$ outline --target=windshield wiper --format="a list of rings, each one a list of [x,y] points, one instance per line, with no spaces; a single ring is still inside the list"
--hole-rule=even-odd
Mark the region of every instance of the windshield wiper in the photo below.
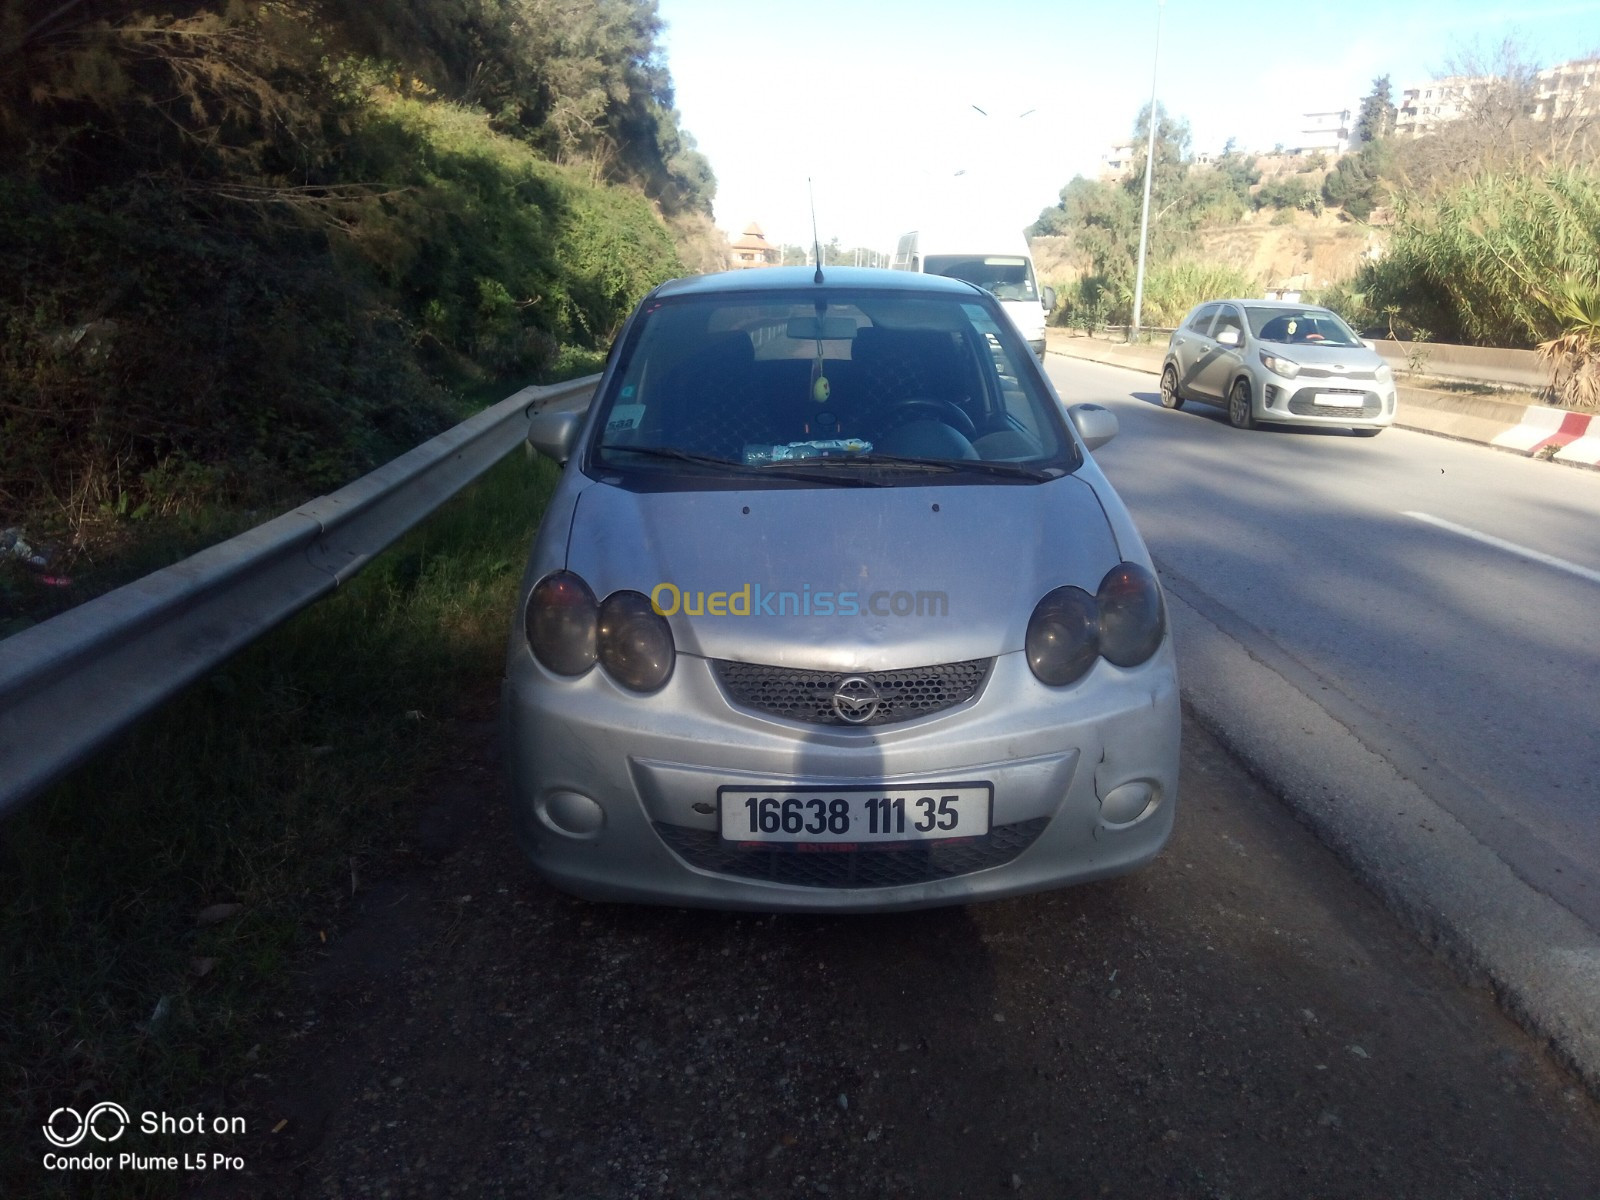
[[[883,485],[871,479],[815,473],[797,468],[798,462],[759,465],[743,463],[713,455],[666,446],[635,446],[602,442],[600,449],[678,461],[736,474],[847,486],[875,487]],[[826,461],[820,460],[804,460],[808,465],[814,461]]]
[[[871,452],[847,457],[806,459],[807,466],[834,468],[857,465],[878,466],[943,473],[975,473],[1040,482],[1057,478],[1061,472],[1055,468],[1037,468],[1018,463],[976,459],[938,460]]]

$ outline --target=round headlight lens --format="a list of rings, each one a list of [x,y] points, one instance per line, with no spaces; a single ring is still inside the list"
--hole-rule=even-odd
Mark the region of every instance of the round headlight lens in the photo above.
[[[599,607],[597,647],[599,658],[606,671],[626,688],[641,692],[655,691],[666,683],[672,674],[675,660],[675,646],[668,621],[655,611],[649,597],[635,591],[619,591],[608,596]]]
[[[1135,666],[1146,661],[1156,652],[1165,634],[1166,620],[1164,601],[1159,584],[1151,572],[1138,564],[1123,562],[1108,572],[1100,584],[1096,597],[1100,619],[1100,653],[1109,661],[1121,667]]]
[[[1050,686],[1062,686],[1080,679],[1092,666],[1099,652],[1099,624],[1095,599],[1078,587],[1064,586],[1047,593],[1037,604],[1027,627],[1025,647],[1029,666],[1040,681]]]
[[[578,676],[589,670],[597,659],[597,605],[593,593],[581,577],[569,571],[557,571],[541,579],[530,592],[525,609],[525,632],[530,649],[541,664],[559,675]]]

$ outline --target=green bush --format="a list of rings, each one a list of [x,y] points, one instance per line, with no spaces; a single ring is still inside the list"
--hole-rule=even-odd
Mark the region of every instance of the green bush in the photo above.
[[[1271,181],[1262,185],[1255,195],[1254,204],[1259,209],[1270,207],[1279,210],[1291,210],[1298,209],[1312,211],[1314,204],[1320,208],[1316,192],[1306,180],[1296,177],[1289,177]]]
[[[1141,308],[1141,325],[1158,328],[1174,327],[1194,305],[1214,299],[1255,295],[1260,289],[1260,282],[1236,268],[1194,259],[1182,259],[1176,261],[1152,264],[1147,270]],[[1123,301],[1114,307],[1111,318],[1116,324],[1131,321],[1131,292]]]
[[[1403,197],[1397,206],[1397,219],[1385,257],[1364,267],[1348,287],[1363,297],[1366,312],[1379,320],[1390,314],[1397,332],[1426,328],[1440,341],[1527,348],[1560,335],[1567,329],[1555,301],[1562,286],[1600,286],[1600,169],[1589,166],[1551,168],[1538,175],[1512,170],[1485,173],[1432,198]]]
[[[175,185],[151,179],[78,198],[15,173],[0,182],[0,527],[19,525],[77,548],[125,538],[129,520],[216,505],[270,510],[338,486],[459,420],[464,410],[450,390],[492,378],[535,378],[558,362],[564,345],[602,353],[627,313],[648,288],[680,271],[670,234],[640,192],[592,183],[580,173],[543,161],[525,144],[495,132],[481,112],[380,93],[355,114],[333,173],[364,182],[341,196],[337,220],[292,201],[261,216],[187,194]]]

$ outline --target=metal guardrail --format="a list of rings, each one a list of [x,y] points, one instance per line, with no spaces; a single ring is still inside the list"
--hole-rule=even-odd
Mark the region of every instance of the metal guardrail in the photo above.
[[[585,406],[599,375],[559,385],[524,389],[332,494],[315,499],[272,520],[0,642],[0,814],[19,806],[189,683],[362,570],[376,555],[518,445],[534,413]]]

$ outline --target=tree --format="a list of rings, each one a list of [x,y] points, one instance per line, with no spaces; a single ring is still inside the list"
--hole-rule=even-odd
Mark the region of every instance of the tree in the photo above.
[[[1357,153],[1345,155],[1323,182],[1322,195],[1327,204],[1342,208],[1351,218],[1364,221],[1386,197],[1388,191],[1383,178],[1390,159],[1385,140],[1366,143]]]
[[[1156,105],[1156,130],[1153,159],[1154,165],[1152,193],[1165,195],[1187,172],[1191,135],[1187,120],[1170,117],[1162,105]],[[1146,156],[1149,150],[1150,104],[1145,104],[1135,119],[1132,142],[1135,166],[1123,185],[1126,190],[1142,197]]]
[[[1393,133],[1397,116],[1397,109],[1393,102],[1390,76],[1386,75],[1373,80],[1372,90],[1362,101],[1355,129],[1357,141],[1364,143],[1374,142]]]

